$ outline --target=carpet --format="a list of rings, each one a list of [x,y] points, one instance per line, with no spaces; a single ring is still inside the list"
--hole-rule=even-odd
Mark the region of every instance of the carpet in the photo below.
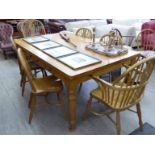
[[[155,127],[153,126],[148,123],[144,123],[143,127],[143,131],[142,132],[140,128],[138,128],[129,134],[130,135],[155,135]]]

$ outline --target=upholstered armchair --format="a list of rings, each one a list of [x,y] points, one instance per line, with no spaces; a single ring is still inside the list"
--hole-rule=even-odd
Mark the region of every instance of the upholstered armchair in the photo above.
[[[151,29],[143,29],[138,35],[136,39],[137,46],[137,50],[140,51],[142,56],[145,57],[155,56],[155,31]]]
[[[74,19],[49,19],[48,26],[49,24],[49,28],[52,34],[53,33],[59,32],[63,30],[66,30],[65,25],[66,22],[74,21]]]
[[[3,52],[5,59],[7,59],[7,55],[11,53],[14,53],[14,51],[11,40],[12,39],[13,31],[13,27],[11,25],[3,23],[0,23],[0,47]]]
[[[147,22],[142,25],[141,35],[141,39],[142,43],[141,41],[143,48],[144,46],[144,50],[147,50],[145,49],[150,50],[154,50],[155,40],[155,20],[154,20]]]
[[[51,33],[55,33],[59,32],[63,30],[66,30],[66,28],[65,24],[69,22],[75,22],[85,20],[83,19],[49,19],[48,24],[49,30],[50,28]]]
[[[143,51],[154,50],[155,48],[155,31],[151,29],[143,29],[138,35],[136,39],[137,43],[137,49]]]

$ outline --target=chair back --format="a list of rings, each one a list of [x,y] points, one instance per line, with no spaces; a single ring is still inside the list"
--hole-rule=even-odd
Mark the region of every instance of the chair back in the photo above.
[[[122,35],[120,31],[116,28],[111,28],[113,29],[109,32],[114,32],[116,36],[118,36],[122,38]]]
[[[145,29],[141,31],[138,35],[136,39],[137,47],[138,50],[155,50],[155,31],[151,29]]]
[[[76,31],[76,35],[81,37],[84,38],[93,39],[93,31],[90,30],[92,29],[84,28],[80,28]]]
[[[24,71],[24,73],[26,74],[26,78],[27,76],[32,90],[35,90],[36,86],[35,88],[35,79],[32,73],[31,68],[28,62],[24,53],[21,48],[18,48],[17,52],[18,58],[20,65],[20,66]]]
[[[108,46],[110,48],[114,47],[117,48],[123,48],[123,42],[121,36],[119,35],[114,31],[110,31],[108,34],[104,35],[100,38],[100,44],[103,46]]]
[[[111,84],[102,80],[97,79],[97,81],[99,84],[102,90],[102,95],[103,101],[109,104],[109,106],[113,108],[113,109],[122,110],[128,109],[130,107],[140,102],[142,98],[143,94],[146,84],[147,84],[152,72],[155,65],[155,57],[151,57],[145,58],[139,57],[137,62],[126,70],[122,75]]]
[[[137,62],[126,70],[120,77],[113,82],[113,85],[116,89],[116,91],[112,93],[118,93],[118,100],[122,102],[120,102],[120,107],[123,108],[127,106],[128,107],[135,103],[140,102],[141,98],[142,98],[145,87],[153,71],[155,64],[155,55],[154,57],[150,57],[146,58],[141,57],[137,58]]]
[[[4,23],[0,23],[0,35],[1,47],[3,43],[4,47],[8,44],[11,44],[11,40],[13,33],[13,27],[9,24]]]
[[[20,31],[20,33],[24,38],[22,30],[22,25],[25,21],[26,23],[26,20],[21,20],[21,21],[17,23],[17,29],[19,33]]]
[[[22,21],[19,23],[18,24],[18,30],[22,33],[23,37],[28,37],[40,35],[46,34],[45,28],[42,22],[38,20],[30,19],[32,20],[26,20]]]

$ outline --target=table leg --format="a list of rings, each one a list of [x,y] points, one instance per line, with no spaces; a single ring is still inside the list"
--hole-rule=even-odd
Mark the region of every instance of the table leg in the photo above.
[[[76,128],[76,86],[72,84],[71,83],[68,87],[68,110],[69,124],[69,129],[71,130],[75,130]]]

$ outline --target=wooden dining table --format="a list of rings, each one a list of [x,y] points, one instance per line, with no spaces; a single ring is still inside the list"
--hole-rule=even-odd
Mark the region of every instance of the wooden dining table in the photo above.
[[[77,106],[76,97],[77,99],[76,91],[77,87],[83,82],[92,79],[92,76],[97,76],[105,74],[113,70],[120,68],[123,64],[128,62],[132,60],[140,54],[139,52],[129,50],[128,53],[120,56],[114,57],[108,57],[94,52],[85,48],[85,46],[91,43],[91,39],[86,39],[79,37],[72,33],[68,32],[66,32],[70,39],[73,44],[71,44],[62,39],[58,33],[54,34],[49,34],[45,36],[49,38],[49,39],[70,48],[98,59],[102,62],[96,64],[85,67],[75,70],[71,68],[54,58],[48,55],[30,44],[26,42],[21,38],[22,39],[16,39],[14,40],[18,48],[22,48],[25,53],[30,56],[33,61],[59,78],[63,81],[67,88],[68,93],[68,99],[67,106],[69,129],[72,130],[76,129],[77,111]],[[75,43],[76,47],[72,45]]]

